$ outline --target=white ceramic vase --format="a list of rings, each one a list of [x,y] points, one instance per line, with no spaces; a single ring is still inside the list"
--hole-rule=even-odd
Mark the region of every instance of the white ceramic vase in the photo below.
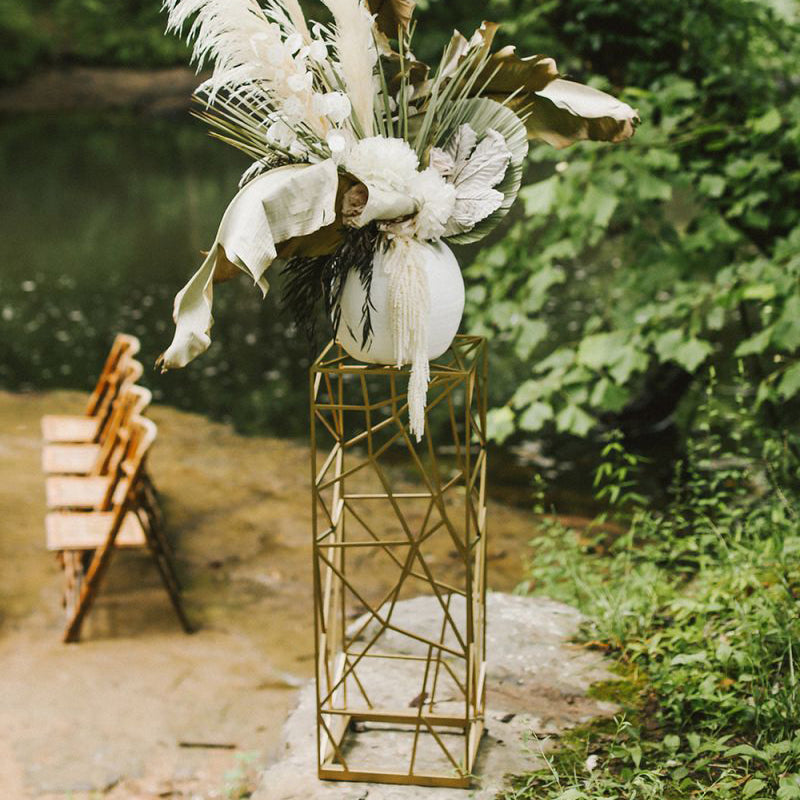
[[[373,273],[370,294],[372,303],[371,318],[373,334],[366,347],[362,347],[362,311],[365,299],[365,292],[356,271],[351,271],[346,279],[341,301],[341,315],[337,338],[348,354],[358,360],[369,363],[394,364],[394,346],[391,315],[388,299],[389,277],[377,262]],[[428,359],[432,360],[442,355],[451,344],[458,331],[463,314],[465,296],[463,279],[460,268],[452,251],[443,242],[431,243],[426,242],[418,249],[424,256],[423,268],[427,278],[429,294],[428,337]]]

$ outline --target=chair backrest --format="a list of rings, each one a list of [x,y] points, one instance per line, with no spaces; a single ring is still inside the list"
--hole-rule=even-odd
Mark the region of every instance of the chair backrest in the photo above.
[[[118,504],[128,490],[128,480],[131,474],[131,464],[142,444],[142,438],[155,424],[141,415],[150,402],[151,392],[143,387],[133,386],[126,395],[127,404],[124,415],[117,433],[115,446],[108,460],[107,471],[110,479],[101,509],[107,510]]]
[[[113,380],[115,385],[115,393],[112,399],[109,394],[110,403],[105,413],[101,415],[101,420],[98,430],[98,441],[102,444],[106,442],[110,433],[114,427],[118,403],[127,390],[136,383],[143,376],[143,367],[141,363],[133,358],[125,357],[116,370]]]
[[[135,381],[141,373],[139,368],[132,371],[115,401],[114,408],[102,437],[99,451],[92,470],[92,474],[99,475],[112,472],[118,465],[130,434],[129,425],[132,417],[145,411],[152,399],[152,393],[146,388],[136,385]]]
[[[138,485],[145,467],[146,458],[152,445],[157,437],[157,426],[151,420],[136,413],[129,422],[129,434],[124,452],[118,468],[118,482],[112,494],[112,508],[114,515],[112,528],[115,536],[121,526],[125,515],[136,497]]]
[[[93,391],[87,403],[86,414],[90,416],[100,416],[104,418],[109,413],[111,405],[119,389],[120,379],[120,368],[124,367],[125,361],[133,358],[140,351],[140,343],[137,337],[126,334],[118,334],[115,338]]]

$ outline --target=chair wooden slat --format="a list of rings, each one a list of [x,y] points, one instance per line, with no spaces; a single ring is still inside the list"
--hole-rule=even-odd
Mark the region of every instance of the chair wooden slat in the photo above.
[[[58,442],[66,443],[75,442],[79,443],[86,442],[94,442],[99,436],[102,420],[96,417],[61,415],[48,415],[42,418],[41,425],[42,435],[45,441],[53,443]]]
[[[111,500],[113,476],[82,476],[58,475],[48,477],[45,484],[47,509],[87,509],[104,510]]]
[[[98,444],[53,444],[44,446],[42,453],[42,467],[44,472],[50,475],[89,475],[98,461],[102,447]]]
[[[114,517],[114,512],[51,512],[46,517],[47,546],[48,550],[95,550],[101,547],[106,540]],[[147,541],[141,522],[134,512],[128,512],[115,539],[115,547],[124,548],[146,547]]]

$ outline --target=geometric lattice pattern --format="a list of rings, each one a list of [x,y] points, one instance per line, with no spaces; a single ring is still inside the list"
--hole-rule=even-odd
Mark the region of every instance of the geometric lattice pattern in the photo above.
[[[468,788],[483,727],[485,703],[486,440],[487,376],[486,342],[482,337],[458,336],[446,354],[431,364],[425,435],[419,444],[408,433],[406,394],[408,370],[354,362],[338,344],[330,343],[310,370],[318,756],[320,778]],[[391,566],[392,581],[377,588],[371,578],[379,561]],[[398,602],[421,596],[435,598],[433,618],[430,605]],[[376,503],[391,509],[391,524],[375,513]]]

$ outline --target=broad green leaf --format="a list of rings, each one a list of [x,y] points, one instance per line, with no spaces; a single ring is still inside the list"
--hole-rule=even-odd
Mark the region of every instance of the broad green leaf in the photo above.
[[[597,370],[614,363],[618,360],[621,346],[624,342],[625,334],[620,332],[600,333],[587,336],[580,342],[578,350],[578,362],[593,369]]]
[[[591,395],[590,402],[593,407],[614,412],[620,411],[628,401],[630,396],[628,392],[622,387],[603,377],[595,386]]]
[[[692,372],[703,362],[712,351],[710,343],[693,337],[686,339],[681,331],[672,330],[660,336],[655,342],[655,348],[659,358],[663,361],[673,360],[682,366],[688,371]]]
[[[635,187],[639,198],[644,201],[649,200],[655,200],[666,201],[671,199],[672,195],[672,188],[670,184],[650,173],[644,172],[636,175]]]
[[[561,432],[565,432],[572,433],[579,436],[585,436],[594,425],[596,420],[578,406],[572,405],[567,405],[560,411],[556,417],[556,427]]]
[[[591,217],[595,225],[602,228],[606,227],[618,204],[618,196],[605,192],[593,184],[590,184],[583,201],[582,207],[585,214]]]
[[[800,800],[800,774],[793,774],[781,778],[777,794],[777,800]]]
[[[710,354],[713,349],[709,342],[695,338],[692,338],[678,347],[674,355],[674,359],[689,372],[693,372]]]
[[[800,390],[800,360],[791,365],[784,373],[778,386],[777,393],[784,399],[789,399],[795,396]]]
[[[537,215],[545,215],[549,214],[555,201],[557,188],[559,179],[559,175],[554,175],[549,178],[535,183],[525,187],[521,190],[519,195],[524,204],[525,213],[530,216]]]
[[[522,383],[517,389],[513,396],[512,401],[513,406],[518,409],[525,407],[541,398],[544,395],[550,393],[545,381],[530,379]]]
[[[536,346],[544,339],[548,332],[548,326],[544,321],[537,319],[533,320],[529,319],[525,319],[520,325],[520,330],[515,345],[515,353],[520,359],[525,360],[528,358]]]
[[[751,778],[744,786],[742,795],[745,799],[753,796],[766,787],[767,783],[763,780],[756,778]]]
[[[649,361],[647,355],[639,349],[632,343],[621,348],[617,362],[610,368],[609,372],[616,383],[620,385],[626,383],[632,374],[636,372],[642,372],[647,368]]]
[[[703,651],[688,654],[686,653],[679,654],[671,659],[670,664],[674,666],[698,663],[705,663],[709,660],[707,654]]]
[[[507,406],[491,409],[487,415],[487,430],[489,438],[501,443],[507,439],[514,431],[514,415],[512,409]]]
[[[767,301],[773,299],[776,293],[775,285],[769,284],[753,284],[743,287],[741,295],[743,300],[748,300]]]
[[[773,107],[761,116],[751,122],[750,124],[754,132],[767,135],[776,131],[781,125],[782,121],[780,113],[777,109]]]
[[[800,295],[794,295],[788,299],[780,316],[774,327],[774,341],[777,346],[788,351],[793,351],[800,347]]]
[[[565,790],[556,796],[553,800],[585,800],[587,796],[584,792],[574,787],[572,787]]]
[[[766,756],[764,752],[756,749],[750,745],[746,744],[741,744],[728,749],[724,752],[725,757],[738,756],[736,755],[764,760]]]
[[[677,330],[671,330],[664,333],[657,338],[654,343],[655,350],[660,360],[665,361],[672,359],[679,345],[684,341],[684,337],[681,331]]]
[[[699,187],[699,191],[703,194],[709,197],[716,198],[720,197],[724,192],[726,185],[725,179],[721,175],[706,174],[701,177]]]
[[[532,431],[537,431],[541,429],[546,422],[553,418],[553,409],[549,404],[540,402],[533,402],[520,417],[519,424],[523,430]]]
[[[739,344],[734,353],[735,356],[740,357],[763,352],[769,345],[773,334],[774,326],[769,326]]]

